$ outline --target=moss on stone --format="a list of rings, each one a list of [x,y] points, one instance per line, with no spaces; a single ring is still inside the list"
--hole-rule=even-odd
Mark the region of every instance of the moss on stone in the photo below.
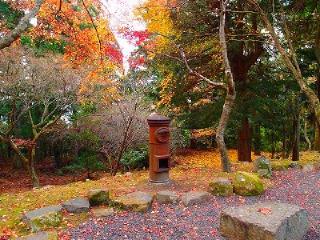
[[[209,189],[210,193],[216,196],[229,196],[233,194],[233,187],[231,183],[228,179],[216,179],[209,183]]]
[[[58,227],[60,224],[62,220],[62,216],[61,213],[52,213],[45,216],[38,217],[31,220],[30,219],[30,224],[32,232],[36,232],[50,227]]]
[[[234,192],[239,195],[244,196],[254,196],[262,194],[264,191],[264,187],[263,183],[259,177],[255,174],[244,172],[238,172],[235,174],[234,183],[233,181],[234,188]]]
[[[96,206],[104,204],[108,204],[110,200],[109,193],[109,191],[108,190],[96,189],[94,190],[90,190],[88,194],[89,201],[91,206]]]

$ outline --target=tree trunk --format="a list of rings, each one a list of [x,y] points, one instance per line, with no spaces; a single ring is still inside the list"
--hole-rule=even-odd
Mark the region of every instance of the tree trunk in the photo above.
[[[298,96],[295,100],[295,108],[296,112],[293,121],[293,127],[294,135],[293,133],[294,138],[293,140],[292,157],[292,161],[299,161],[299,154],[300,136],[300,112],[299,101]]]
[[[31,150],[30,162],[30,166],[29,173],[30,174],[33,186],[33,187],[37,187],[36,188],[40,187],[40,184],[39,179],[36,172],[34,164],[35,160],[36,152],[36,145],[34,145]]]
[[[287,156],[287,137],[286,130],[287,132],[285,125],[283,125],[282,134],[282,157],[284,160]]]
[[[221,52],[224,60],[225,74],[226,81],[227,85],[227,91],[223,108],[221,116],[219,122],[216,134],[216,139],[218,148],[220,153],[222,169],[226,172],[231,172],[231,166],[227,150],[224,139],[224,132],[226,128],[230,115],[231,111],[233,107],[236,96],[236,92],[235,87],[233,76],[228,58],[227,47],[225,32],[226,10],[226,6],[229,0],[221,0],[220,3],[221,10],[220,15],[219,38],[221,47]]]
[[[261,155],[261,133],[260,124],[256,124],[254,128],[254,139],[253,137],[254,143],[253,141],[254,149],[254,154],[257,156]]]
[[[249,162],[253,161],[251,159],[251,130],[249,121],[247,117],[243,119],[242,126],[239,132],[238,143],[238,160],[243,162],[244,161]]]
[[[307,120],[305,117],[304,122],[304,137],[308,145],[308,146],[307,150],[310,151],[312,147],[312,145],[310,139],[308,135],[308,127]]]
[[[275,136],[273,128],[271,131],[271,158],[274,159],[275,157],[276,150],[275,147]]]

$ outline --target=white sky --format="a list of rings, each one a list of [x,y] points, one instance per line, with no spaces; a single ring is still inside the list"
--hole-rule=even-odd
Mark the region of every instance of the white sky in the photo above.
[[[109,19],[110,27],[113,32],[114,33],[124,56],[124,66],[127,72],[128,68],[128,59],[131,53],[131,52],[135,50],[135,46],[125,39],[119,34],[118,30],[122,28],[128,28],[132,30],[145,30],[145,25],[143,21],[138,19],[134,14],[134,9],[138,6],[144,2],[144,0],[102,0],[103,3],[106,9],[107,14],[109,15]]]

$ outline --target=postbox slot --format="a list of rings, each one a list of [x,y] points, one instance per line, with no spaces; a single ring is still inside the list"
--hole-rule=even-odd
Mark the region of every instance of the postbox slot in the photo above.
[[[164,169],[165,167],[165,169],[169,168],[169,158],[162,158],[164,159],[159,159],[159,169]]]
[[[158,172],[168,171],[169,169],[169,163],[170,157],[169,155],[165,155],[163,156],[156,156],[157,165],[156,163],[157,168],[155,170]]]

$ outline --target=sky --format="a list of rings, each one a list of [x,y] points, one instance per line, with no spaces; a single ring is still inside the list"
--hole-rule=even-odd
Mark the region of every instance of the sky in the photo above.
[[[134,15],[134,11],[138,6],[144,2],[144,0],[102,0],[106,13],[108,14],[110,27],[115,35],[124,57],[124,64],[125,70],[128,70],[128,59],[132,51],[134,51],[135,47],[134,45],[130,43],[127,39],[125,39],[120,35],[118,30],[125,27],[134,30],[144,30],[146,26],[143,20],[139,19]]]

